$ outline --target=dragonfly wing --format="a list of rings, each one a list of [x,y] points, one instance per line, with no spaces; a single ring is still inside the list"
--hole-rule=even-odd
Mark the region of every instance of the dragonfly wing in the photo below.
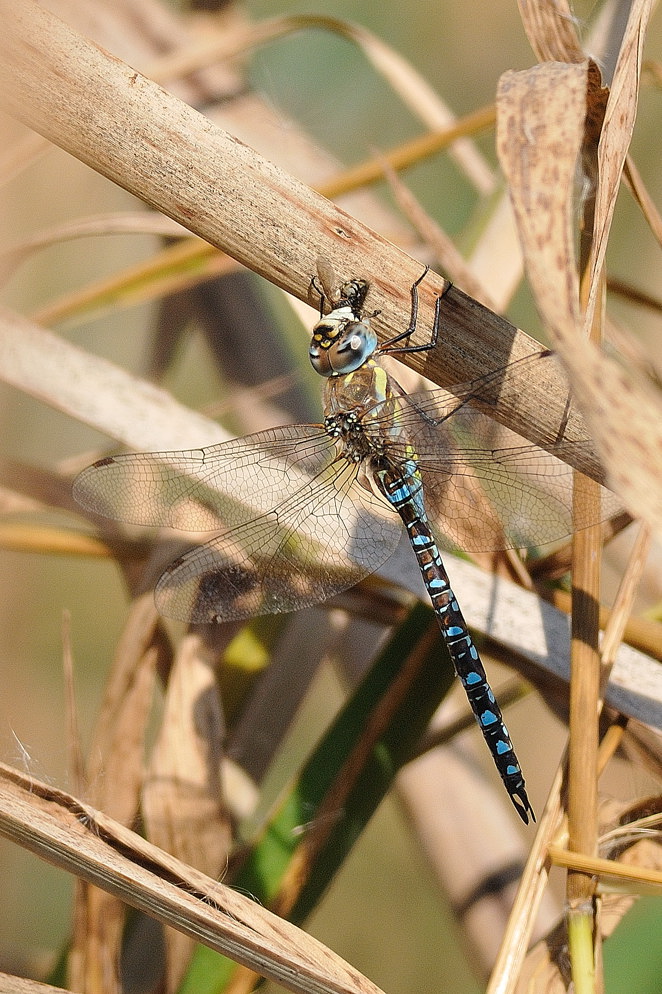
[[[202,449],[156,453],[125,454],[102,459],[79,474],[73,485],[74,496],[83,506],[99,515],[134,524],[157,527],[166,526],[183,530],[202,531],[231,527],[267,511],[290,494],[295,492],[335,457],[335,445],[321,426],[302,425],[279,427]]]
[[[469,405],[471,399],[493,404],[498,381],[494,374],[458,388],[422,393],[398,400],[396,420],[418,460],[423,478],[427,508],[442,546],[478,552],[506,548],[545,545],[573,533],[573,470],[565,461],[536,446]],[[597,516],[591,507],[578,507],[574,527],[586,527],[623,509],[621,501],[606,488],[601,488],[601,506]],[[588,438],[572,441],[564,440],[558,451],[579,463],[593,459],[593,443]],[[553,356],[533,357],[516,364],[519,376],[530,373],[532,365],[553,360]]]
[[[450,449],[446,438],[447,452],[453,451],[449,466],[448,457],[441,463],[426,453],[421,456],[421,468],[432,514],[444,532],[455,541],[458,530],[456,518],[464,516],[460,545],[468,551],[487,551],[500,548],[542,546],[568,536],[577,528],[584,528],[623,509],[620,499],[604,487],[600,488],[601,499],[598,513],[589,505],[576,507],[573,520],[573,469],[561,459],[531,444],[520,436],[481,414],[467,409],[458,414],[449,422],[454,448]],[[563,444],[575,448],[578,460],[591,455],[592,442],[578,441]]]
[[[357,467],[343,459],[324,468],[315,478],[266,513],[238,526],[200,547],[195,547],[170,565],[156,586],[156,607],[166,616],[199,623],[239,620],[264,614],[293,611],[317,603],[348,588],[379,567],[395,549],[401,533],[400,521],[386,506],[357,482]]]

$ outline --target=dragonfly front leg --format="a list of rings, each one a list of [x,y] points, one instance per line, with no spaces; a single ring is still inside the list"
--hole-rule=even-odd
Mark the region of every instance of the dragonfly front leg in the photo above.
[[[418,319],[418,287],[429,271],[430,267],[426,266],[423,273],[410,287],[411,305],[410,322],[406,330],[381,345],[379,350],[380,354],[399,354],[429,351],[436,347],[439,333],[441,301],[453,284],[448,283],[442,294],[436,298],[433,325],[429,341],[420,345],[399,345],[400,342],[408,342],[417,327]]]

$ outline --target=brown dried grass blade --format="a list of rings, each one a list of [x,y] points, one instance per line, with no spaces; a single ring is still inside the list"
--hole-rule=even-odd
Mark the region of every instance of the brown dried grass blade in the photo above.
[[[518,0],[518,5],[523,25],[530,43],[540,62],[583,62],[585,57],[579,38],[575,29],[576,17],[566,0],[556,0],[552,3],[541,0]]]
[[[125,826],[133,824],[137,814],[142,783],[147,723],[152,704],[154,677],[158,656],[157,617],[151,593],[135,600],[130,611],[128,621],[118,645],[90,748],[86,773],[88,801]],[[94,989],[100,966],[108,984],[119,992],[121,985],[117,972],[125,920],[125,909],[117,897],[80,880],[75,894],[74,921],[70,963],[70,973],[73,989]]]
[[[164,711],[157,740],[152,751],[142,793],[142,808],[148,838],[161,848],[213,878],[221,876],[226,867],[231,841],[231,823],[224,801],[221,779],[222,747],[225,730],[222,709],[213,667],[219,655],[207,649],[200,634],[190,634],[182,640],[169,674]],[[167,966],[166,973],[168,990],[176,990],[186,969],[193,947],[192,940],[169,929],[165,933]]]

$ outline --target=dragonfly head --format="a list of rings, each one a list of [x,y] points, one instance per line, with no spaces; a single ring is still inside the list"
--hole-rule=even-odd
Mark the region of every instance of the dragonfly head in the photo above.
[[[309,356],[314,369],[322,376],[329,377],[347,374],[359,368],[371,357],[378,345],[377,336],[371,328],[367,319],[361,320],[350,303],[346,300],[327,315],[319,320],[314,327],[309,352]]]

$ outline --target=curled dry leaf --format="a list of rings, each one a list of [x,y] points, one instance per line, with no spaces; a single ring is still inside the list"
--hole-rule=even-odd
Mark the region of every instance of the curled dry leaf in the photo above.
[[[498,152],[509,184],[530,282],[553,343],[565,362],[578,404],[583,409],[607,472],[610,486],[620,494],[632,512],[644,518],[658,533],[662,532],[662,493],[660,487],[660,454],[662,450],[662,399],[648,381],[633,369],[617,363],[588,343],[581,332],[596,298],[617,188],[634,118],[641,40],[648,4],[641,3],[632,12],[606,108],[599,149],[599,182],[595,208],[595,238],[588,270],[592,273],[588,315],[582,316],[579,304],[579,284],[575,254],[574,194],[577,162],[585,145],[587,117],[592,136],[598,116],[591,113],[600,102],[590,64],[545,64],[521,73],[506,73],[500,83],[498,98]]]
[[[585,318],[585,329],[590,327],[593,309],[597,299],[599,276],[603,266],[617,196],[634,126],[636,116],[644,37],[651,8],[651,0],[634,0],[622,42],[606,106],[598,148],[598,168],[599,180],[597,188],[590,272],[589,301]]]

